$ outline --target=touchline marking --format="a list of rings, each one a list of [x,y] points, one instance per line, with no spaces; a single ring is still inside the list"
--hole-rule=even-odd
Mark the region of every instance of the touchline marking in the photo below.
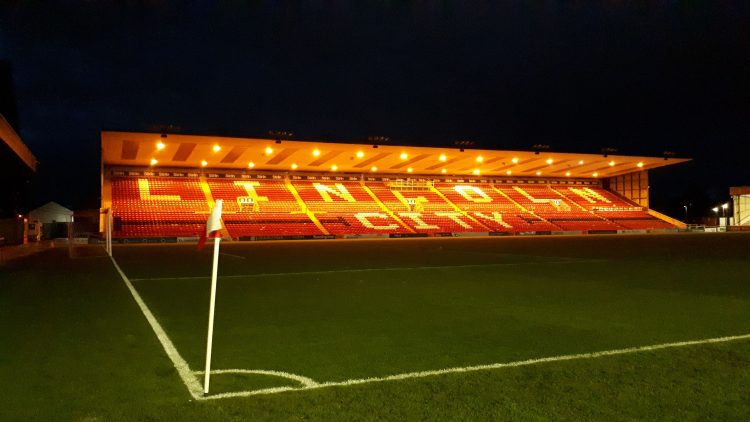
[[[510,362],[463,367],[456,367],[437,370],[405,373],[381,377],[376,377],[357,379],[353,379],[337,382],[325,382],[299,387],[280,387],[225,393],[200,397],[195,398],[199,400],[208,400],[280,393],[292,391],[301,391],[333,387],[343,387],[364,384],[420,378],[449,374],[482,371],[525,366],[555,362],[576,360],[593,359],[609,356],[640,353],[665,349],[726,342],[750,339],[750,334],[739,335],[690,341],[677,342],[588,353],[564,355]],[[253,373],[253,369],[247,373]],[[228,370],[232,372],[238,370]],[[267,372],[261,370],[257,372]]]
[[[320,274],[350,273],[357,272],[394,271],[419,270],[451,269],[468,268],[493,267],[549,264],[587,263],[600,262],[605,262],[608,260],[598,259],[578,260],[574,259],[572,260],[542,261],[516,262],[510,263],[451,265],[439,266],[398,267],[376,268],[352,269],[294,272],[274,273],[262,273],[239,275],[221,275],[218,277],[223,279],[234,278],[244,278],[267,277],[309,275]],[[185,280],[208,279],[211,277],[205,276],[190,276],[188,277],[168,277],[146,278],[132,278],[131,281],[149,281],[172,280]]]
[[[167,355],[171,360],[179,375],[191,395],[195,399],[200,399],[203,395],[203,387],[192,373],[187,363],[181,356],[170,339],[132,284],[128,278],[121,269],[113,257],[110,256],[112,262],[140,308],[163,347]]]

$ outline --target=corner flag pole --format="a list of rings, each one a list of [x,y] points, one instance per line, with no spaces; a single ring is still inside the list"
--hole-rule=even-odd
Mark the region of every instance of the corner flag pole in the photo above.
[[[214,321],[216,292],[217,288],[217,281],[219,252],[221,237],[214,237],[213,265],[212,272],[208,327],[206,357],[204,381],[204,394],[208,394],[209,390],[212,349]],[[213,235],[217,231],[221,229],[221,222],[220,222],[222,206],[222,200],[217,200],[209,218],[206,229],[207,235]]]

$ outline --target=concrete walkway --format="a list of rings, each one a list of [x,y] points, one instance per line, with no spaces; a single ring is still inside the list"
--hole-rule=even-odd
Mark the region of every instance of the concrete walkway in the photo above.
[[[39,242],[31,242],[25,245],[16,245],[0,246],[0,265],[4,264],[16,259],[32,255],[42,251],[46,250],[55,246],[54,241],[41,241]]]

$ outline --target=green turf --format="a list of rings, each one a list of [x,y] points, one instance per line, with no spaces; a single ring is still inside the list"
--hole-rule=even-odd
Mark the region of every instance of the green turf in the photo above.
[[[214,368],[276,369],[309,377],[321,382],[507,361],[652,344],[750,333],[750,236],[741,234],[694,235],[360,241],[287,242],[223,245],[217,310]],[[745,419],[750,413],[750,341],[665,350],[633,355],[362,385],[194,403],[132,298],[106,258],[69,259],[65,249],[15,263],[0,273],[0,379],[6,380],[0,390],[7,404],[0,407],[0,420],[59,419],[83,420],[150,419],[497,419]],[[210,271],[210,249],[199,253],[191,246],[146,246],[115,247],[115,257],[193,370],[203,368],[209,279],[166,278],[202,276]],[[212,378],[213,393],[295,384],[268,376],[217,375]]]

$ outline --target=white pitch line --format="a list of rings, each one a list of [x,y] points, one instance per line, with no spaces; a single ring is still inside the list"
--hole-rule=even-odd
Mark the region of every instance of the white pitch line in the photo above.
[[[220,275],[221,279],[236,278],[271,277],[327,274],[362,272],[391,271],[422,270],[449,269],[492,267],[550,264],[583,263],[603,262],[608,261],[603,259],[573,260],[545,261],[515,262],[511,263],[479,264],[432,266],[402,267],[371,268],[357,269],[328,270],[295,272],[273,273],[261,273],[238,275]],[[208,276],[192,276],[188,277],[168,277],[146,278],[132,278],[131,281],[150,281],[173,280],[187,280],[208,279]]]
[[[279,387],[248,391],[231,392],[201,397],[196,398],[200,400],[207,400],[271,394],[293,391],[301,391],[333,387],[345,387],[364,384],[420,378],[449,374],[491,370],[525,366],[555,362],[577,360],[594,359],[609,356],[640,353],[665,349],[726,342],[750,339],[750,334],[739,335],[690,341],[667,343],[645,346],[578,354],[563,355],[519,361],[462,367],[457,367],[427,371],[413,372],[380,377],[353,379],[337,382],[324,382],[313,385],[294,388],[290,387]]]
[[[253,374],[274,376],[294,380],[306,387],[313,387],[320,384],[310,378],[282,371],[266,370],[231,369],[224,369],[222,370],[211,370],[211,375],[230,374]],[[194,371],[194,374],[199,375],[205,374],[205,371]]]
[[[113,257],[109,257],[140,308],[174,366],[177,370],[180,377],[191,395],[195,399],[200,399],[203,395],[203,388],[191,371],[188,364],[181,356],[168,336],[132,284],[128,278],[121,269]]]

